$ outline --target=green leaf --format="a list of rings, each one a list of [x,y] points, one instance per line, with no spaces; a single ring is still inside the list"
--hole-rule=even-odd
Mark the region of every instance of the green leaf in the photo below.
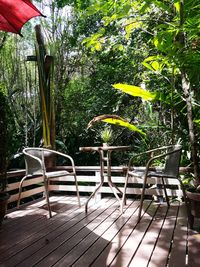
[[[167,61],[164,57],[156,56],[151,56],[147,58],[141,63],[144,65],[144,66],[153,71],[160,72],[162,71],[164,66],[169,63]],[[150,63],[147,63],[148,62]]]
[[[138,132],[143,135],[147,135],[146,134],[135,126],[126,121],[122,119],[107,118],[105,119],[101,120],[107,123],[113,124],[124,127],[128,128],[129,130]]]
[[[146,134],[135,126],[131,124],[126,120],[117,115],[103,114],[105,115],[100,115],[96,117],[93,118],[88,124],[87,128],[88,128],[92,127],[94,123],[101,121],[108,123],[113,124],[120,126],[125,127],[131,130],[131,131],[135,131],[138,132],[143,135],[147,135]]]
[[[174,6],[177,12],[180,13],[180,1],[178,0],[176,0],[174,4]]]
[[[114,84],[113,87],[133,96],[137,96],[142,98],[144,100],[150,101],[155,99],[156,98],[156,94],[154,93],[152,93],[140,87],[131,85],[123,84]]]
[[[153,71],[154,71],[154,69],[150,64],[146,62],[142,62],[143,65],[147,68]]]
[[[146,57],[144,61],[146,62],[154,60],[159,58],[159,56],[149,56],[147,59]]]
[[[98,51],[100,51],[102,48],[102,46],[100,42],[97,42],[95,45],[95,49]]]
[[[123,51],[124,50],[124,46],[121,44],[119,44],[118,47],[119,51]]]
[[[152,64],[152,66],[155,71],[159,71],[160,69],[160,65],[157,61],[153,61]]]
[[[196,120],[192,121],[198,125],[200,124],[200,119],[194,119]]]
[[[168,12],[170,12],[171,11],[169,7],[169,6],[166,5],[160,1],[158,1],[154,0],[153,3],[158,7]]]
[[[158,37],[156,35],[153,40],[153,42],[156,48],[157,47],[158,47],[160,43]]]
[[[134,30],[141,27],[142,23],[141,22],[133,21],[131,22],[126,22],[129,24],[125,27],[126,33],[126,38],[128,39],[133,31]]]

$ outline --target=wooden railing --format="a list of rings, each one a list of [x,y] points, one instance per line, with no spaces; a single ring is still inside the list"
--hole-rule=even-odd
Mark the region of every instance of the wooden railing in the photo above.
[[[77,166],[76,168],[80,194],[90,195],[89,194],[94,191],[95,187],[99,182],[100,178],[100,166]],[[31,200],[36,197],[43,197],[44,188],[43,183],[42,177],[38,177],[25,180],[23,185],[22,200],[27,199]],[[21,179],[25,174],[25,170],[17,170],[13,171],[8,171],[8,185],[7,190],[10,194],[9,203],[14,203],[9,205],[11,206],[18,200],[18,191],[19,183]],[[63,192],[72,194],[75,192],[74,177],[72,176],[63,177],[57,178],[52,179],[50,185],[50,190],[56,192],[63,191]],[[127,168],[122,166],[112,167],[112,178],[113,182],[117,184],[119,188],[123,190],[124,180]],[[167,179],[165,181],[167,185],[167,192],[169,196],[175,196],[182,197],[182,191],[180,187],[179,181],[176,179]],[[134,195],[141,195],[142,179],[138,178],[131,178],[127,190],[127,194]],[[164,194],[162,189],[155,188],[153,189],[147,189],[145,194],[152,195],[160,195]],[[101,189],[99,196],[103,193],[108,194],[112,193],[109,187],[106,182],[108,180],[105,176],[105,183]],[[155,184],[157,185],[161,183],[160,178],[152,178],[148,180],[150,184]],[[189,170],[187,170],[184,168],[180,169],[180,173],[184,173]],[[66,165],[65,169],[70,169]]]

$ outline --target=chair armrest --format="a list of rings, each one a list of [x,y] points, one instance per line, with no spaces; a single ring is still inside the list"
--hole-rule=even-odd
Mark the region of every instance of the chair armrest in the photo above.
[[[163,146],[161,147],[160,147],[153,149],[140,153],[135,154],[131,157],[129,161],[128,168],[132,168],[130,167],[133,166],[133,162],[135,158],[136,157],[144,155],[152,154],[153,155],[149,158],[152,159],[154,157],[153,154],[160,151],[165,150],[173,146]]]
[[[146,165],[146,168],[150,169],[148,168],[150,167],[152,162],[157,159],[166,157],[166,156],[174,153],[181,149],[181,147],[173,150],[172,151],[168,151],[164,153],[158,154],[160,155],[153,156],[154,153],[164,150],[169,149],[174,147],[174,145],[169,145],[171,146],[165,146],[159,147],[155,149],[150,150],[140,153],[136,154],[132,157],[131,158],[129,161],[128,169],[130,169],[133,165],[132,163],[135,158],[135,157],[144,155],[148,154],[152,154]]]

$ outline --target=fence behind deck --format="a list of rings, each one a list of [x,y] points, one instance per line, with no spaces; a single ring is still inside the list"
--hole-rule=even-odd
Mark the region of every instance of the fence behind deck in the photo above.
[[[100,166],[76,166],[77,178],[79,186],[79,190],[81,194],[89,195],[90,193],[94,191],[95,187],[100,181]],[[44,189],[42,176],[36,178],[31,178],[24,181],[23,187],[22,200],[30,201],[37,197],[43,197]],[[19,183],[21,179],[25,174],[25,170],[16,170],[8,172],[8,185],[7,190],[10,195],[9,201],[9,205],[13,207],[18,199],[18,191]],[[56,178],[52,179],[50,183],[50,190],[56,192],[60,192],[60,191],[71,194],[75,193],[74,176],[68,176],[64,177]],[[124,183],[127,167],[117,166],[112,168],[112,180],[122,191]],[[168,196],[175,196],[182,197],[182,191],[180,187],[179,181],[176,179],[165,179],[165,183],[167,184],[167,190]],[[128,185],[127,190],[127,194],[132,195],[140,195],[142,187],[142,179],[138,178],[131,178]],[[164,195],[163,189],[159,189],[159,186],[152,189],[147,189],[146,192],[147,195]],[[105,182],[103,186],[100,191],[99,197],[101,197],[101,194],[111,194],[112,192],[110,188],[106,182],[107,178],[105,175]],[[149,185],[157,185],[161,184],[161,180],[158,178],[152,178],[148,179]],[[180,168],[180,174],[188,172],[188,168]],[[65,169],[70,169],[70,167],[66,166]]]

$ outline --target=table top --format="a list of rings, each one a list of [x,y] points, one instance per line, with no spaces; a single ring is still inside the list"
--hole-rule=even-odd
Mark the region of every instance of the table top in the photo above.
[[[98,146],[94,147],[80,147],[79,150],[84,152],[103,151],[117,151],[117,150],[121,151],[126,150],[130,150],[131,148],[131,146]]]

